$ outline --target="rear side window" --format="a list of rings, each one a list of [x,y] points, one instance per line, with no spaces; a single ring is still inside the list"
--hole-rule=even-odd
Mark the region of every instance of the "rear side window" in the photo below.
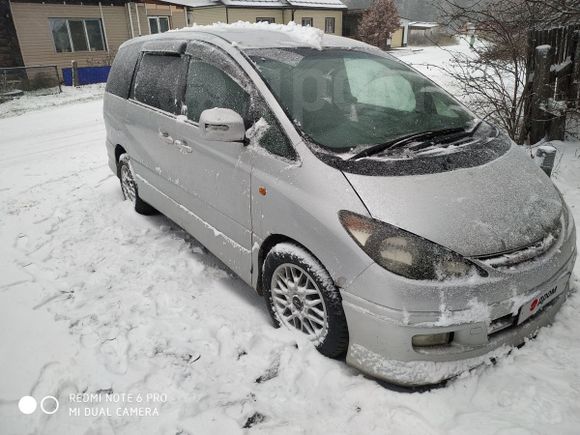
[[[204,110],[218,107],[231,109],[239,113],[247,122],[250,108],[250,97],[245,90],[241,88],[239,84],[223,71],[215,66],[210,64],[196,59],[192,59],[189,66],[185,103],[187,107],[188,118],[195,122],[199,120],[201,114]]]
[[[177,114],[181,113],[183,89],[184,83],[183,77],[185,62],[181,56],[176,55],[145,53],[140,61],[134,81],[133,98],[138,101],[148,105],[170,113]]]
[[[123,98],[128,98],[135,67],[140,54],[141,44],[134,44],[120,48],[111,67],[105,91]]]

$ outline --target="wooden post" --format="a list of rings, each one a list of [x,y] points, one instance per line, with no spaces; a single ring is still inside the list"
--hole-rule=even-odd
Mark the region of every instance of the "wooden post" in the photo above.
[[[575,102],[575,106],[580,109],[580,47],[580,29],[574,32],[573,44],[576,46],[570,50],[573,55],[574,68],[571,82],[572,82],[570,93],[571,100]]]
[[[549,45],[541,45],[535,48],[534,58],[534,72],[532,88],[532,100],[530,130],[530,141],[533,145],[544,138],[549,127],[549,119],[545,111],[546,105],[553,92],[550,82],[550,68],[552,64],[553,54],[553,48]]]
[[[78,62],[75,60],[74,59],[71,63],[72,67],[71,69],[72,77],[72,86],[77,87],[79,86],[78,67]]]
[[[54,64],[55,75],[57,79],[59,91],[59,93],[62,93],[62,90],[60,77],[58,71],[58,67],[55,65]]]
[[[526,79],[522,95],[523,100],[524,98],[524,108],[523,123],[518,141],[518,143],[522,144],[527,142],[530,130],[531,119],[531,87],[533,83],[534,57],[534,50],[536,45],[537,37],[538,36],[537,31],[529,30],[527,34],[527,51],[526,74]]]

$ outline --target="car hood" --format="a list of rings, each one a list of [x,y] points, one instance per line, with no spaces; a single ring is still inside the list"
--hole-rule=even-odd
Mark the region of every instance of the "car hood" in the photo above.
[[[537,165],[520,149],[512,145],[508,152],[487,164],[475,167],[433,174],[401,176],[372,176],[348,173],[344,173],[374,218],[391,224],[437,243],[465,256],[476,256],[489,255],[521,248],[542,239],[558,220],[563,208],[561,197],[553,184]]]

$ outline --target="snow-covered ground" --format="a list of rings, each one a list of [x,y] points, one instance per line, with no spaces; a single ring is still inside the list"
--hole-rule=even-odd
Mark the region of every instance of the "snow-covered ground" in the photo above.
[[[424,392],[402,392],[366,378],[343,363],[320,356],[309,344],[282,330],[273,330],[263,300],[196,242],[163,216],[146,217],[135,214],[122,199],[118,183],[106,164],[101,100],[63,104],[57,96],[42,108],[0,120],[0,400],[0,434],[81,434],[233,434],[240,433],[289,434],[323,433],[336,434],[492,434],[578,434],[580,420],[580,296],[574,293],[560,312],[553,326],[542,330],[537,338],[492,366],[482,367],[449,383],[446,387]],[[554,177],[580,223],[580,144],[558,143],[563,156]],[[19,412],[17,402],[24,394],[40,399],[51,394],[60,400],[60,409],[51,416],[38,411],[26,416]],[[404,59],[417,65],[438,57],[433,48],[419,52],[407,52]],[[105,407],[112,416],[83,416],[85,410],[99,413]],[[148,412],[153,416],[119,416],[116,412]],[[576,266],[573,286],[579,288],[580,266]],[[98,403],[106,397],[114,398],[115,403]],[[72,402],[70,395],[86,393]],[[444,77],[432,77],[445,85]]]
[[[0,104],[0,118],[5,118],[15,116],[32,111],[74,103],[101,99],[104,91],[105,84],[95,84],[77,88],[66,86],[62,86],[62,92],[57,94],[39,95],[32,93],[27,93],[22,97]]]

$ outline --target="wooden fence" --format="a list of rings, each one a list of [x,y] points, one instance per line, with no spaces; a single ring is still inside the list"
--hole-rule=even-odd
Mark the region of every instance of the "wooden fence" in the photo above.
[[[580,25],[569,25],[571,26],[553,28],[545,30],[532,30],[528,34],[527,86],[524,134],[529,134],[530,143],[536,143],[545,138],[549,140],[563,139],[565,134],[566,118],[575,112],[580,112]]]

